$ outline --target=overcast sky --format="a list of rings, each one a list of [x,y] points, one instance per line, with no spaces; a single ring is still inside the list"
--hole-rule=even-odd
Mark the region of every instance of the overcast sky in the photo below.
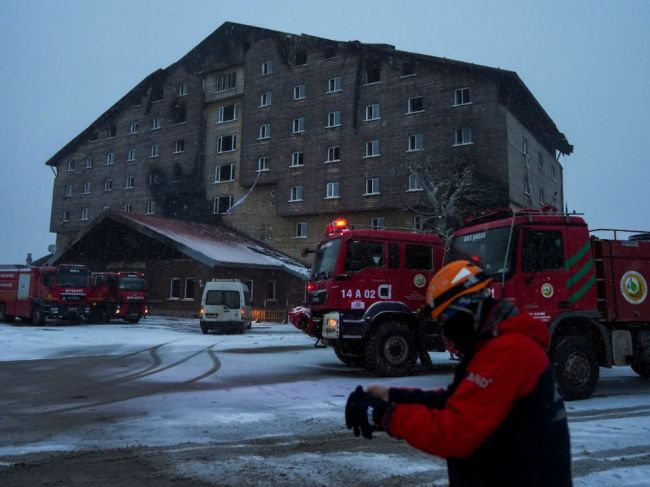
[[[378,0],[276,1],[238,0],[151,0],[3,0],[0,18],[0,148],[0,263],[23,263],[28,251],[36,258],[45,254],[56,235],[49,233],[53,172],[43,163],[152,71],[174,63],[226,20],[298,34],[305,33],[331,39],[393,44],[396,48],[516,71],[576,150],[573,155],[561,159],[565,173],[565,193],[569,210],[584,213],[591,228],[650,229],[648,186],[650,182],[649,130],[648,113],[650,106],[650,0],[492,0]]]

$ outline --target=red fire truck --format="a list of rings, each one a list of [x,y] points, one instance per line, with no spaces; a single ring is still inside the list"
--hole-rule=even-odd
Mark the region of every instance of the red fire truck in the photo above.
[[[13,322],[16,317],[36,325],[43,325],[47,318],[80,320],[86,318],[90,315],[90,307],[88,303],[90,271],[83,265],[61,265],[54,267],[33,267],[21,265],[2,265],[0,269],[0,321]]]
[[[562,395],[568,399],[587,398],[593,393],[599,378],[599,366],[628,365],[642,377],[650,377],[650,301],[647,297],[650,274],[650,233],[610,230],[613,239],[604,239],[591,234],[602,234],[602,230],[589,231],[584,220],[579,216],[553,213],[552,207],[539,210],[497,210],[466,222],[453,236],[447,260],[472,259],[494,280],[492,290],[495,296],[511,300],[519,309],[548,324],[552,337],[550,356],[555,369]],[[630,233],[638,233],[626,239],[616,238]]]
[[[92,291],[90,300],[92,307],[92,320],[96,322],[107,322],[112,319],[121,319],[134,324],[149,313],[147,297],[145,274],[138,272],[98,272],[91,275]]]
[[[363,366],[374,373],[392,376],[404,374],[414,366],[422,349],[440,349],[439,329],[431,323],[418,320],[414,312],[424,304],[427,284],[441,264],[443,257],[442,241],[434,235],[402,231],[350,229],[345,219],[338,219],[328,225],[326,235],[316,250],[315,260],[307,286],[307,307],[295,307],[289,314],[290,320],[297,328],[331,346],[340,360],[346,364]]]

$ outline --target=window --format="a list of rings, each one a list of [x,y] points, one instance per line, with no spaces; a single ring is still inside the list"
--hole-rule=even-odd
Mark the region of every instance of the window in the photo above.
[[[69,160],[67,164],[67,172],[74,172],[75,168],[75,160],[71,159],[73,160]]]
[[[377,60],[369,60],[366,69],[365,77],[366,79],[366,84],[377,83],[381,81],[381,63]]]
[[[346,251],[345,262],[345,271],[357,272],[367,268],[384,268],[384,244],[380,242],[349,240]],[[380,219],[373,218],[370,222]]]
[[[163,99],[164,93],[164,88],[162,84],[156,84],[151,87],[151,98],[150,98],[152,102],[160,101]]]
[[[463,145],[472,144],[472,135],[471,128],[464,127],[466,128],[460,128],[456,129],[455,134],[455,141],[454,145],[456,146]]]
[[[94,130],[95,131],[90,132],[89,137],[89,142],[96,142],[98,139],[98,131]]]
[[[234,163],[230,163],[232,164],[218,165],[215,168],[214,182],[216,183],[232,181],[235,179],[235,171],[234,167],[235,167]]]
[[[156,173],[152,173],[148,175],[148,185],[151,186],[158,184],[159,180],[159,175]]]
[[[466,105],[471,103],[470,92],[470,88],[463,88],[457,89],[455,91],[454,106]]]
[[[65,222],[69,221],[70,217],[70,211],[68,210],[63,210],[62,221]]]
[[[407,61],[402,63],[401,70],[401,76],[404,77],[411,76],[415,75],[415,64],[411,61]]]
[[[433,270],[433,254],[432,247],[424,245],[407,244],[405,248],[406,269],[430,270]]]
[[[188,90],[188,83],[186,82],[182,82],[178,84],[178,87],[177,92],[178,96],[187,96],[189,91]]]
[[[213,210],[214,214],[222,214],[227,213],[232,205],[232,196],[218,196],[214,198],[214,208]]]
[[[262,63],[262,75],[267,75],[272,74],[273,70],[273,65],[272,61],[267,61]]]
[[[186,122],[186,108],[184,104],[177,102],[172,107],[171,112],[172,120],[174,124],[180,124]]]
[[[112,138],[116,137],[117,129],[116,125],[110,124],[112,125],[109,125],[107,133],[107,138]]]
[[[366,144],[365,157],[373,157],[380,156],[380,149],[379,140],[374,140],[370,141],[367,141]]]
[[[543,169],[543,157],[541,152],[538,152],[538,167],[540,170]]]
[[[332,146],[327,148],[327,158],[325,162],[336,162],[340,161],[340,147],[338,146]]]
[[[423,189],[421,181],[418,175],[410,174],[409,173],[408,184],[408,190],[406,191],[422,191]]]
[[[400,264],[399,245],[397,242],[389,242],[389,268],[396,269],[400,268]]]
[[[134,188],[134,176],[127,176],[126,180],[126,184],[125,189],[130,189]]]
[[[330,59],[336,57],[336,47],[334,46],[327,46],[324,51],[324,58],[326,59]]]
[[[258,137],[258,139],[266,139],[271,137],[271,124],[264,124],[259,126]]]
[[[303,201],[303,186],[292,186],[290,192],[290,202]]]
[[[219,107],[217,123],[222,123],[232,121],[237,119],[237,105],[236,104],[232,105]]]
[[[303,83],[302,85],[298,85],[294,87],[293,92],[293,99],[296,100],[304,99],[305,97],[305,86]]]
[[[217,76],[216,81],[216,92],[231,90],[236,87],[236,72],[227,73],[222,75]]]
[[[180,153],[184,152],[185,148],[184,139],[180,139],[175,142],[175,149],[174,153]]]
[[[559,270],[563,269],[564,265],[562,232],[555,230],[530,230],[525,230],[522,245],[522,272],[535,272],[547,270]]]
[[[70,184],[69,184],[65,186],[64,196],[67,197],[71,197],[73,192],[73,186]]]
[[[236,133],[231,135],[223,136],[218,137],[217,142],[217,153],[227,152],[236,150]]]
[[[305,222],[301,222],[296,224],[295,233],[295,237],[298,238],[306,238],[308,237],[307,232],[307,223]]]
[[[195,297],[196,279],[192,278],[186,278],[185,281],[185,291],[184,298],[188,300],[194,300]]]
[[[84,185],[83,194],[90,194],[91,192],[91,182],[85,182]]]
[[[328,81],[327,89],[327,93],[337,92],[342,90],[342,86],[341,77],[333,77],[335,78],[330,78]]]
[[[408,151],[412,152],[413,151],[419,151],[423,150],[423,135],[421,134],[413,134],[415,135],[410,135],[408,141]]]
[[[172,277],[174,278],[171,278],[170,287],[170,299],[180,299],[181,279],[176,277]]]
[[[522,137],[522,154],[527,157],[528,155],[528,142],[526,138],[524,137]]]
[[[132,209],[132,204],[128,203],[123,205],[123,211],[127,213],[129,213],[131,212],[133,208]]]
[[[155,144],[151,146],[150,155],[151,158],[159,157],[160,153],[160,148],[159,144]]]
[[[112,179],[105,179],[104,184],[104,191],[111,191],[112,189],[113,184]]]
[[[554,182],[556,179],[556,169],[555,164],[551,164],[551,177]]]
[[[270,106],[272,102],[272,91],[267,91],[269,92],[265,92],[260,95],[260,107],[263,107]]]
[[[543,205],[545,200],[544,189],[545,188],[541,187],[540,186],[538,196],[540,205]]]
[[[412,229],[418,231],[424,230],[423,229],[423,219],[421,215],[413,215],[412,225]]]
[[[132,148],[128,150],[127,162],[131,162],[136,160],[136,149]]]
[[[138,122],[136,121],[131,121],[129,127],[129,134],[136,134],[138,131]]]
[[[366,121],[379,119],[380,117],[380,105],[378,104],[374,104],[366,106],[365,117]]]
[[[88,169],[92,168],[94,163],[94,157],[92,156],[88,156],[86,159],[85,164],[85,168]]]
[[[156,130],[161,128],[161,119],[156,117],[155,117],[153,118],[152,119],[151,130]]]
[[[410,113],[421,112],[424,110],[423,103],[423,98],[421,97],[413,97],[408,99],[408,108],[407,113]]]
[[[257,172],[265,172],[270,170],[269,165],[268,157],[262,156],[264,157],[259,157],[257,163]]]
[[[365,187],[365,191],[364,196],[367,195],[374,195],[379,194],[379,178],[377,177],[374,177],[370,178],[366,178]]]
[[[298,66],[306,65],[307,63],[307,52],[303,50],[299,50],[296,52],[295,59],[295,65]]]
[[[291,162],[291,167],[296,167],[305,165],[304,164],[304,156],[303,152],[299,151],[292,153]]]
[[[89,220],[90,212],[89,213],[89,208],[83,208],[81,212],[81,217],[80,219],[84,221],[87,220]]]
[[[267,302],[272,301],[272,302],[276,300],[276,284],[275,280],[271,280],[267,281],[267,287],[266,300]]]
[[[370,226],[372,230],[380,230],[385,228],[385,221],[383,217],[374,217],[376,218],[371,218]]]
[[[326,194],[325,198],[328,199],[338,198],[340,197],[339,188],[339,182],[328,182],[326,186]]]
[[[106,154],[105,165],[110,165],[114,164],[114,155],[112,152]]]
[[[151,214],[155,214],[155,201],[148,201],[147,203],[146,210],[146,214],[151,215]]]
[[[339,111],[335,111],[328,114],[328,118],[327,127],[336,127],[341,125],[341,112]]]
[[[300,118],[294,119],[292,124],[293,128],[293,133],[300,133],[305,131],[305,121],[304,116]]]

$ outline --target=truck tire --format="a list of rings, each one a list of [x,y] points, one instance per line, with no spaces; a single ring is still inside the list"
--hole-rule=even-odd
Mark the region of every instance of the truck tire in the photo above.
[[[132,324],[136,324],[140,321],[141,317],[139,316],[136,318],[132,318],[125,320],[129,323]]]
[[[0,322],[3,322],[8,321],[7,318],[5,305],[4,304],[0,304]]]
[[[333,349],[337,357],[340,361],[346,365],[353,366],[363,366],[365,362],[365,358],[363,350],[356,351],[346,350],[339,346],[332,346]]]
[[[36,305],[32,307],[30,315],[30,323],[34,325],[41,326],[45,324],[45,318],[42,312],[42,310],[40,306]]]
[[[644,378],[650,378],[650,363],[648,362],[636,362],[631,365],[632,370],[640,376]]]
[[[551,362],[556,374],[559,392],[565,400],[576,400],[589,398],[595,390],[599,377],[599,366],[593,342],[587,338],[578,336],[568,336],[560,339],[551,351]]]
[[[208,330],[207,326],[201,323],[200,326],[201,331],[204,335],[208,334]]]
[[[403,323],[395,321],[388,321],[383,323],[370,332],[364,347],[365,365],[368,370],[374,374],[382,376],[402,376],[411,370],[417,361],[418,356],[413,333],[409,326]]]

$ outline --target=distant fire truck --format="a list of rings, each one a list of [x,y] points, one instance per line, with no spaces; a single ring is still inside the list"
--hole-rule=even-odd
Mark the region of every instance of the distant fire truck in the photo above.
[[[88,302],[90,273],[86,266],[80,265],[63,265],[48,267],[34,267],[19,265],[0,265],[0,321],[13,322],[16,317],[36,325],[43,325],[47,318],[81,320],[89,317],[91,308]]]
[[[509,299],[521,310],[548,324],[552,337],[550,357],[555,369],[562,395],[568,399],[587,398],[593,393],[599,378],[599,366],[628,365],[641,376],[650,378],[650,300],[648,296],[648,281],[650,277],[650,232],[608,230],[615,239],[603,239],[591,235],[584,220],[579,216],[552,213],[554,209],[549,207],[539,210],[497,210],[470,220],[453,235],[448,260],[466,259],[475,261],[494,281],[492,288],[495,297]],[[637,233],[626,240],[616,239],[621,234]]]
[[[132,323],[136,323],[149,312],[145,277],[143,273],[135,272],[98,272],[91,275],[92,289],[90,299],[92,310],[92,320],[96,322],[106,322],[112,319],[120,319]]]
[[[437,236],[406,231],[350,229],[345,219],[337,219],[327,227],[326,235],[316,250],[315,260],[307,286],[307,307],[298,307],[291,310],[289,317],[294,326],[332,347],[341,362],[352,365],[360,365],[377,374],[394,376],[406,374],[415,364],[421,350],[441,349],[439,329],[432,322],[418,319],[415,312],[425,303],[426,285],[443,261],[443,244]]]

